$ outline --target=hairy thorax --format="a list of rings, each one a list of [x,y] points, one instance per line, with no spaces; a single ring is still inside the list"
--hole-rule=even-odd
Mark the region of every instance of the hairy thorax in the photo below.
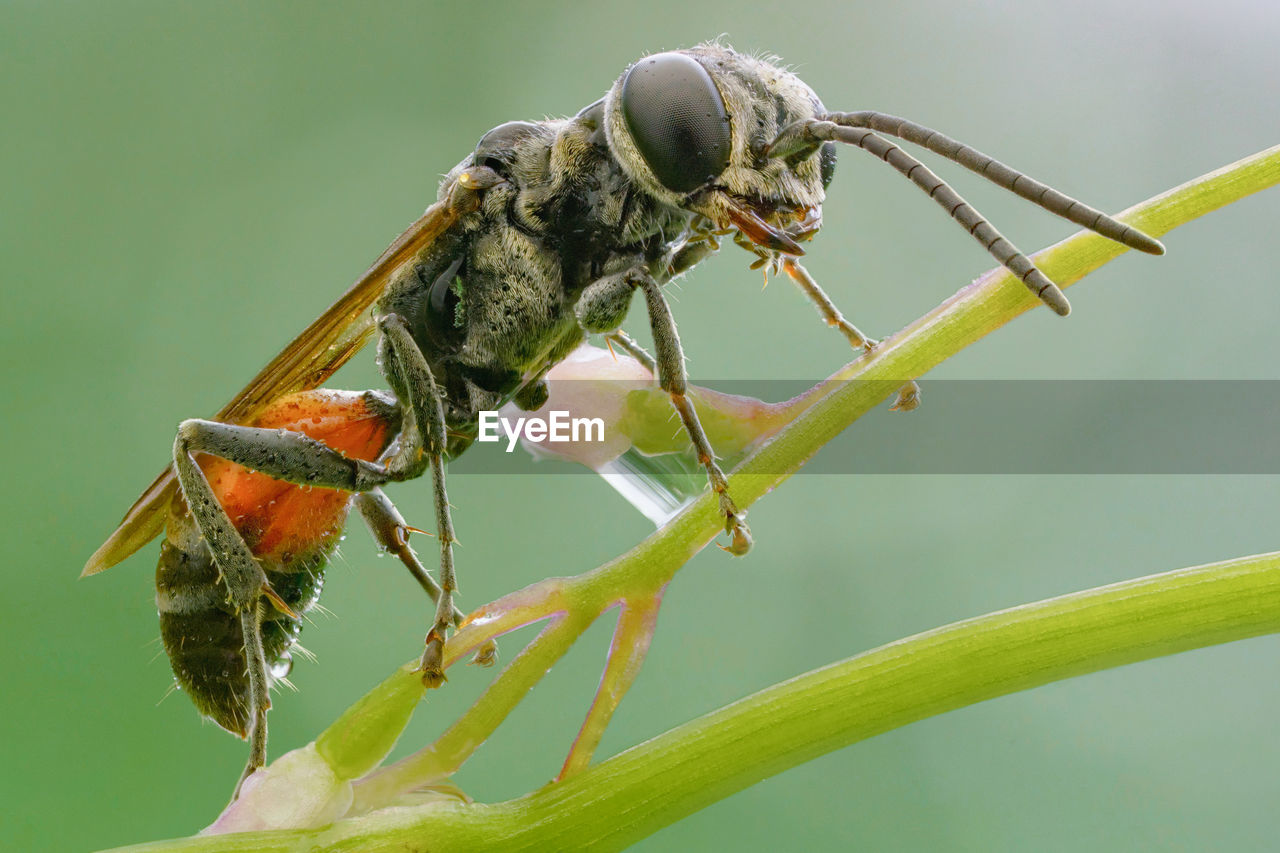
[[[499,406],[521,390],[535,385],[543,374],[583,340],[573,308],[586,287],[603,277],[662,257],[687,229],[691,214],[661,203],[639,190],[608,151],[599,104],[572,119],[540,122],[513,122],[495,129],[444,180],[447,187],[458,172],[474,165],[492,165],[506,181],[486,192],[480,208],[465,217],[454,235],[440,242],[424,262],[393,283],[380,308],[405,316],[444,393],[450,430],[470,431],[475,412]]]

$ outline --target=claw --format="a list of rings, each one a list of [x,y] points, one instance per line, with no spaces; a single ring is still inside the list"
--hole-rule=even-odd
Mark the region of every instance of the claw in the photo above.
[[[419,528],[407,525],[397,525],[394,529],[393,533],[396,545],[402,548],[408,547],[409,543],[409,533],[416,533],[434,537],[433,533]]]
[[[725,532],[731,536],[732,540],[728,546],[716,544],[722,550],[734,556],[743,556],[749,552],[753,544],[753,540],[749,528],[743,519],[743,513],[730,512],[726,514]]]
[[[498,653],[496,642],[490,641],[478,648],[470,664],[487,667],[493,666],[496,662]]]
[[[292,619],[299,620],[301,618],[274,590],[270,585],[264,583],[261,590],[263,595],[268,598],[277,609]]]
[[[429,689],[439,688],[447,679],[443,667],[443,640],[433,630],[428,636],[426,648],[421,662],[422,681],[425,687]]]
[[[921,389],[913,379],[899,389],[897,397],[890,410],[905,412],[913,411],[921,405]]]

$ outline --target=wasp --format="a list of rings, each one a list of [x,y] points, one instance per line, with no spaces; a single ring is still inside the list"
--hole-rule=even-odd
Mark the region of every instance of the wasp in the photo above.
[[[846,319],[797,259],[822,225],[822,203],[834,176],[839,142],[868,151],[914,182],[1057,314],[1070,309],[1060,289],[948,185],[890,138],[916,143],[1081,226],[1143,252],[1162,254],[1161,243],[948,137],[910,121],[877,112],[829,112],[810,86],[772,62],[707,42],[691,49],[655,54],[630,65],[604,97],[567,119],[507,122],[485,133],[474,150],[445,176],[433,203],[334,304],[300,334],[212,419],[185,419],[177,430],[171,466],[154,481],[85,568],[86,575],[107,569],[164,531],[156,584],[162,636],[177,681],[203,714],[251,743],[243,780],[265,762],[270,687],[282,676],[303,615],[319,596],[324,566],[354,505],[380,544],[400,557],[436,603],[420,666],[427,685],[440,684],[445,634],[460,622],[445,464],[476,439],[478,413],[511,403],[533,411],[547,399],[546,373],[592,334],[600,334],[654,367],[719,501],[731,554],[746,553],[752,538],[689,398],[682,346],[662,288],[719,249],[724,236],[753,253],[752,267],[785,272],[855,348],[876,344]],[[434,580],[407,545],[409,528],[381,489],[431,472],[440,568]],[[389,391],[318,391],[325,380],[374,336]],[[620,328],[638,291],[645,306],[655,348],[651,356]]]

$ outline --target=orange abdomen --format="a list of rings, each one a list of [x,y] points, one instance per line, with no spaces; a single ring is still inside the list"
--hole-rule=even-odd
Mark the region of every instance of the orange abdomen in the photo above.
[[[156,578],[162,639],[177,681],[203,714],[242,738],[247,734],[248,684],[240,621],[227,602],[227,590],[181,494],[171,507]],[[352,496],[344,491],[285,483],[219,458],[203,455],[196,458],[220,502],[257,558],[272,588],[298,617],[315,604],[322,586],[324,565],[337,543],[351,507]],[[375,460],[399,432],[399,413],[392,399],[381,393],[316,390],[288,395],[271,404],[250,426],[300,431],[355,459]],[[287,670],[288,652],[301,630],[301,620],[269,605],[262,626],[263,646],[274,676]]]
[[[308,551],[340,533],[349,509],[350,494],[337,490],[289,484],[216,457],[202,456],[198,461],[222,505],[257,557],[268,560],[283,559]],[[287,429],[302,432],[350,457],[375,461],[394,435],[393,423],[383,405],[372,406],[367,393],[317,390],[283,396],[266,410],[249,426]]]

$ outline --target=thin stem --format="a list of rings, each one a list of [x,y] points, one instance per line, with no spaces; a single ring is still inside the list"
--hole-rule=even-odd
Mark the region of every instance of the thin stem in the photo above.
[[[567,651],[594,619],[594,613],[588,619],[578,615],[563,614],[553,620],[502,672],[467,712],[430,746],[363,779],[354,786],[355,799],[349,813],[357,814],[382,806],[399,794],[450,775],[490,736],[528,692]]]
[[[909,723],[995,697],[1083,674],[1187,650],[1280,631],[1280,553],[1269,553],[1146,577],[1000,611],[909,637],[776,685],[667,732],[576,775],[515,800],[497,804],[443,805],[399,809],[339,822],[326,829],[194,838],[124,849],[132,851],[244,851],[280,853],[405,850],[430,839],[432,851],[620,849],[677,820],[758,781],[820,755]]]
[[[662,594],[625,601],[621,606],[618,620],[601,680],[584,722],[556,779],[563,779],[586,769],[614,712],[638,674],[649,649],[656,626]]]
[[[517,800],[474,812],[478,833],[469,840],[510,849],[618,849],[753,783],[825,753],[915,721],[1001,695],[1114,666],[1280,630],[1280,554],[1272,553],[1149,577],[1001,611],[916,635],[780,684],[682,726],[623,753],[582,774]],[[468,837],[470,814],[424,815],[416,837]],[[489,835],[494,828],[511,834]]]

